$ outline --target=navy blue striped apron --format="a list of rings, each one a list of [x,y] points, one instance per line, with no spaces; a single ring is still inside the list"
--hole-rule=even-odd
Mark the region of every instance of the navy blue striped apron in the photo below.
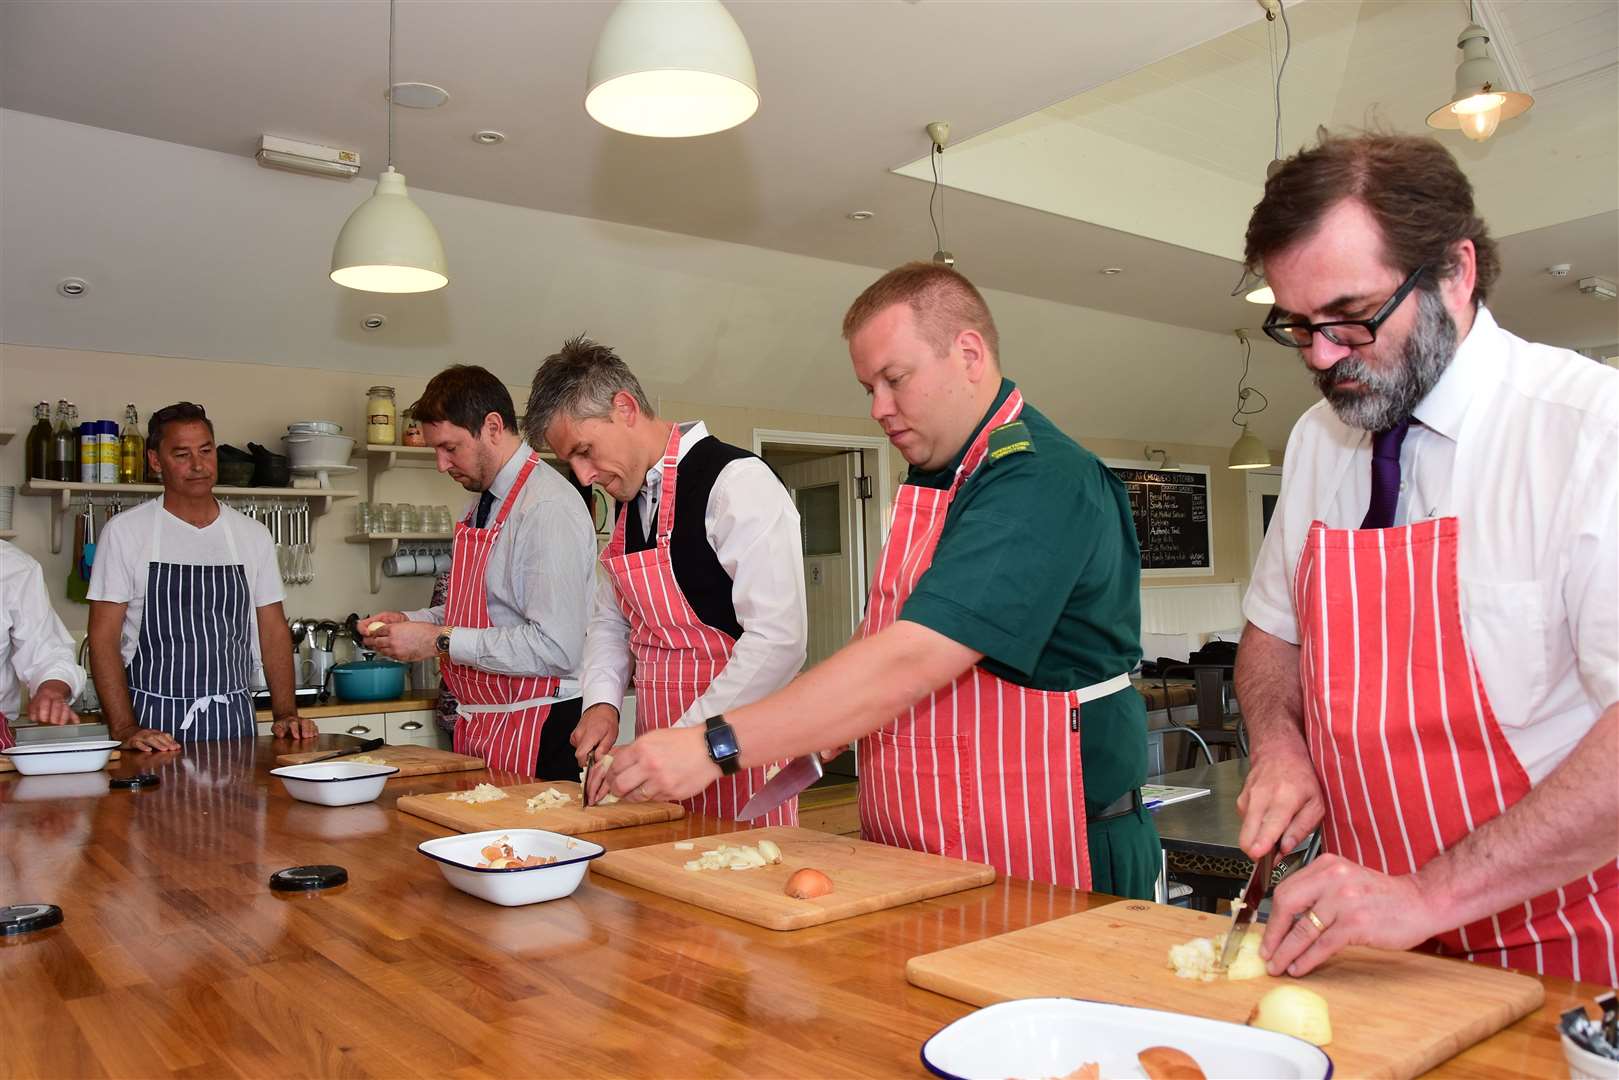
[[[220,521],[232,562],[218,566],[162,562],[160,547],[164,510],[160,505],[155,513],[147,571],[147,586],[137,647],[126,672],[138,726],[164,732],[182,742],[253,738],[257,730],[248,687],[251,668],[251,593],[229,521]]]

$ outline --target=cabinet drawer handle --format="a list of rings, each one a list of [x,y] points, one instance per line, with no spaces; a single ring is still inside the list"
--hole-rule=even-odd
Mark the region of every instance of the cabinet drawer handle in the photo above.
[[[402,731],[412,731],[419,730],[424,726],[421,722],[412,720],[402,723],[400,726]]]
[[[365,725],[355,725],[347,729],[347,733],[351,735],[365,735],[369,734],[371,729]]]

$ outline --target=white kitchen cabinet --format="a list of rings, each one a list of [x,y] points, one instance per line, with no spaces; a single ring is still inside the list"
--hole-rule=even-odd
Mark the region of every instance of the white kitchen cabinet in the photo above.
[[[385,734],[385,715],[381,713],[356,715],[325,717],[315,719],[317,730],[322,734],[346,734],[362,739],[382,738]]]
[[[434,721],[435,713],[431,710],[416,710],[405,712],[391,712],[384,715],[385,736],[389,745],[418,745],[428,747],[439,746],[438,729]]]

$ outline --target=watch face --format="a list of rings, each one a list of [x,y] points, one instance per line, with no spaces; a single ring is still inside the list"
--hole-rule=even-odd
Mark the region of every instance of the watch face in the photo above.
[[[711,755],[716,761],[736,756],[739,751],[733,732],[729,725],[722,725],[705,733]]]

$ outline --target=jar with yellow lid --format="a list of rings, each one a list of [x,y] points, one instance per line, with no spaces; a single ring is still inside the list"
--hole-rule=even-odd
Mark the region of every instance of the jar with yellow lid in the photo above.
[[[371,444],[395,445],[398,441],[396,399],[394,387],[389,386],[372,386],[368,392],[367,417],[367,442]]]

